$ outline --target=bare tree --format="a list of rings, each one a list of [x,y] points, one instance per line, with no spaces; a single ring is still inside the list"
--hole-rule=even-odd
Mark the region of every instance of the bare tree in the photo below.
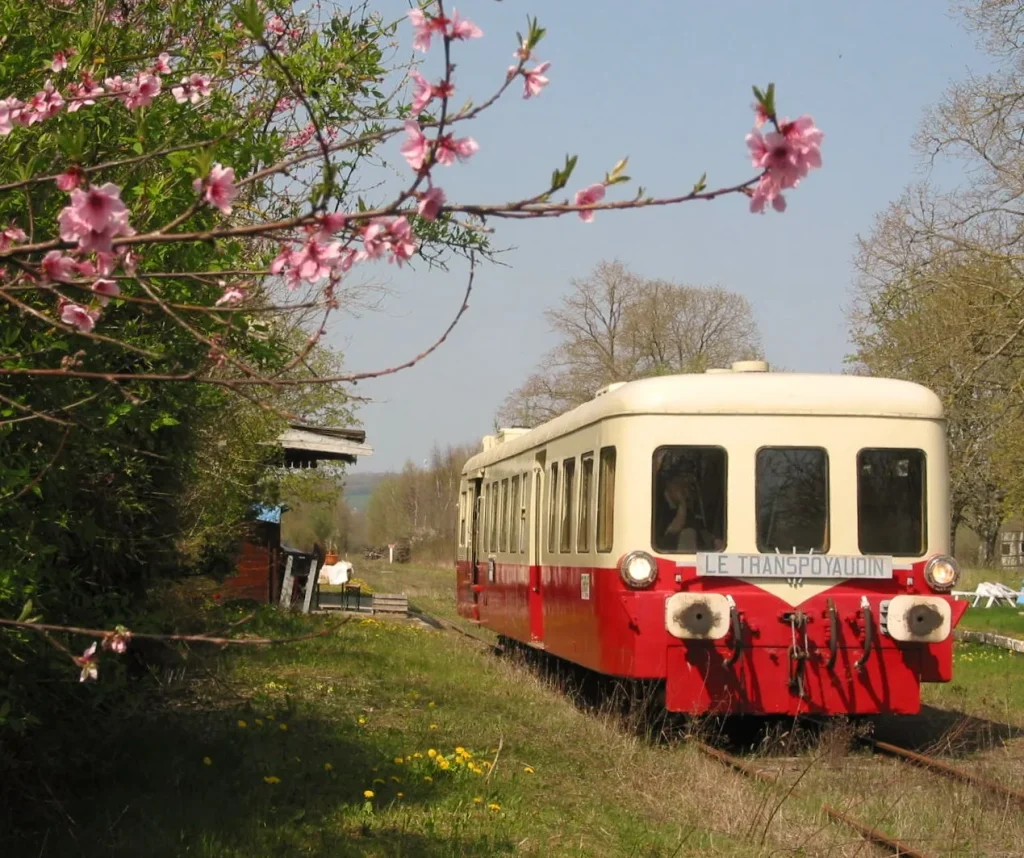
[[[498,413],[498,422],[504,425],[535,426],[591,399],[597,389],[609,383],[671,373],[702,371],[708,367],[762,356],[761,342],[751,307],[746,298],[718,287],[700,287],[638,277],[617,261],[600,263],[588,277],[571,281],[573,291],[556,307],[545,313],[560,341],[522,385],[509,394]]]

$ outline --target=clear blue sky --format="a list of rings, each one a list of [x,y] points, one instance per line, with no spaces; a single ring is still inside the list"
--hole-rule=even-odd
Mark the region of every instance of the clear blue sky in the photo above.
[[[841,371],[848,344],[844,307],[849,303],[855,240],[906,184],[923,176],[909,143],[925,107],[937,101],[949,82],[988,65],[944,0],[864,0],[860,2],[676,2],[585,0],[463,0],[458,11],[483,27],[485,38],[457,45],[456,104],[490,95],[504,73],[527,14],[536,14],[549,30],[537,53],[550,62],[550,84],[538,99],[522,100],[521,85],[471,126],[481,150],[470,162],[437,171],[450,200],[497,202],[537,193],[568,151],[580,155],[570,191],[602,178],[620,156],[630,155],[629,175],[656,195],[685,191],[705,170],[712,187],[752,176],[743,136],[752,128],[751,85],[775,81],[781,114],[810,113],[825,133],[823,166],[790,195],[786,214],[750,215],[744,197],[638,212],[599,213],[589,225],[572,216],[548,222],[497,223],[496,245],[516,247],[504,257],[509,267],[484,267],[478,274],[469,312],[443,347],[422,364],[391,377],[362,383],[356,391],[375,400],[358,411],[376,453],[355,465],[357,472],[399,469],[405,460],[422,461],[434,443],[473,442],[490,430],[497,406],[554,343],[541,312],[567,292],[570,277],[585,276],[600,260],[617,258],[642,275],[720,286],[745,294],[755,309],[769,360],[797,371]],[[378,265],[364,272],[394,289],[383,310],[337,324],[331,338],[354,371],[399,363],[432,342],[456,312],[466,275],[457,265],[448,275]],[[426,76],[440,77],[440,53],[435,49],[426,57]],[[375,3],[388,15],[408,7],[401,0]],[[411,43],[411,26],[402,23],[403,48]],[[395,167],[409,174],[395,144]]]

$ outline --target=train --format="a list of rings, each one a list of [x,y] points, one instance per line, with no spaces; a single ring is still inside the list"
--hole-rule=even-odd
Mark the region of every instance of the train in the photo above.
[[[954,631],[968,604],[951,596],[961,572],[950,552],[949,474],[944,406],[933,390],[907,380],[857,375],[774,372],[764,361],[737,361],[729,367],[608,384],[583,404],[534,428],[505,428],[483,438],[482,451],[467,460],[460,478],[455,571],[458,614],[506,639],[606,677],[655,682],[667,711],[692,715],[911,715],[920,712],[922,684],[952,681]]]

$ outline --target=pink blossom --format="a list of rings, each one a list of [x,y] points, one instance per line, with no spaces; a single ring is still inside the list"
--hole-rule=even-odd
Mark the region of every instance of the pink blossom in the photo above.
[[[27,238],[26,234],[21,228],[10,226],[0,232],[0,251],[6,250],[14,244],[24,242]]]
[[[68,56],[74,54],[73,50],[67,51],[58,51],[53,57],[51,64],[51,68],[53,72],[59,72],[67,68],[68,62]]]
[[[147,72],[143,72],[138,74],[130,86],[124,102],[127,108],[131,110],[150,105],[154,98],[161,92],[161,79],[156,75]]]
[[[103,306],[107,306],[110,298],[115,298],[120,296],[120,288],[116,281],[108,279],[102,278],[96,280],[91,287],[92,291],[98,296],[99,303]]]
[[[118,235],[133,235],[134,231],[128,223],[129,213],[120,198],[120,189],[110,182],[98,187],[91,187],[86,190],[76,189],[71,192],[71,204],[63,209],[58,216],[61,237],[66,241],[78,241],[80,250],[84,252],[97,251],[111,252],[111,240]]]
[[[455,139],[452,134],[446,134],[438,142],[435,156],[438,163],[447,166],[452,164],[457,157],[460,161],[465,160],[478,151],[479,147],[475,140],[470,137]]]
[[[120,189],[111,182],[98,187],[92,186],[85,190],[76,189],[71,192],[71,206],[76,216],[92,230],[102,230],[112,218],[126,211],[126,207],[120,198]]]
[[[170,61],[170,56],[167,52],[163,52],[158,57],[154,67],[154,73],[167,74],[171,72]]]
[[[824,136],[809,117],[802,117],[792,123],[783,124],[780,131],[773,131],[763,136],[757,130],[746,136],[746,141],[752,157],[753,166],[764,170],[771,174],[781,188],[795,187],[811,168],[821,166],[820,143]]]
[[[58,188],[63,191],[70,191],[77,187],[81,183],[84,178],[84,174],[78,166],[73,166],[57,177],[56,182]]]
[[[24,124],[19,121],[25,105],[12,96],[5,99],[0,100],[0,136],[6,136],[10,134],[15,124]]]
[[[390,221],[383,217],[373,219],[364,231],[363,236],[366,257],[378,260],[388,249],[393,254],[388,261],[400,264],[411,257],[415,251],[416,247],[412,230],[407,218],[403,216]]]
[[[105,79],[104,84],[106,88],[110,93],[115,94],[121,102],[125,102],[130,85],[122,79],[120,75],[113,77],[109,77]]]
[[[549,80],[543,73],[551,66],[551,62],[544,62],[533,69],[523,71],[524,81],[524,99],[539,95],[542,88],[548,84]]]
[[[414,113],[420,113],[433,98],[432,86],[424,76],[417,72],[411,72],[411,76],[415,83],[416,87],[411,105],[411,108]]]
[[[272,33],[279,35],[285,34],[286,27],[285,23],[281,17],[275,14],[271,17],[267,23],[267,30]]]
[[[64,104],[64,100],[59,91],[55,89],[51,80],[47,80],[43,89],[35,94],[25,107],[21,120],[23,124],[30,125],[43,120],[51,118],[58,113]]]
[[[247,294],[246,290],[239,287],[227,287],[220,298],[215,302],[215,306],[230,305],[236,305],[244,300]]]
[[[343,213],[329,213],[319,218],[316,226],[312,233],[315,238],[321,242],[325,242],[329,241],[332,235],[342,229],[347,222],[347,218]]]
[[[409,138],[401,147],[401,151],[412,168],[416,170],[422,169],[430,147],[430,143],[421,130],[417,122],[409,120],[404,124]]]
[[[271,264],[270,271],[275,274],[285,271],[288,288],[294,290],[303,280],[314,283],[331,273],[340,263],[341,242],[324,243],[311,236],[300,250],[294,251],[284,248]]]
[[[532,53],[528,47],[527,42],[523,40],[519,49],[513,53],[513,57],[518,59],[524,63],[529,61],[532,57]]]
[[[76,112],[83,106],[91,106],[95,104],[94,97],[104,93],[103,87],[98,86],[92,75],[84,71],[81,76],[81,83],[72,83],[68,85],[68,105],[67,109],[70,114]]]
[[[435,220],[439,213],[442,205],[446,202],[446,197],[443,190],[439,187],[432,187],[422,194],[420,202],[417,208],[418,214],[427,220],[431,221]]]
[[[408,17],[414,28],[413,48],[422,52],[428,51],[431,44],[432,36],[435,32],[443,33],[447,20],[443,18],[427,16],[421,9],[410,9]]]
[[[108,633],[103,639],[102,644],[102,648],[120,654],[125,653],[132,634],[128,629],[121,625],[117,625],[113,633]]]
[[[197,178],[193,183],[193,187],[197,192],[201,192],[205,184],[205,198],[207,202],[216,207],[224,214],[232,214],[232,203],[238,192],[235,183],[235,177],[233,168],[225,168],[219,163],[213,165],[209,176],[205,182]]]
[[[96,651],[97,645],[94,641],[92,645],[83,652],[82,656],[73,658],[75,662],[81,669],[80,682],[84,682],[88,680],[96,680],[98,676],[98,671]],[[68,307],[77,307],[77,305],[69,304]]]
[[[453,9],[450,25],[449,34],[451,38],[464,40],[474,38],[478,38],[483,36],[482,30],[470,21],[460,18],[457,9]]]
[[[42,262],[42,268],[45,278],[51,281],[62,281],[67,282],[73,279],[77,267],[74,259],[64,255],[57,249],[46,253]]]
[[[575,196],[575,205],[580,206],[597,204],[605,197],[605,188],[603,184],[597,183],[577,192]],[[579,211],[579,217],[585,222],[592,222],[595,213],[592,209],[588,211]]]
[[[132,277],[135,273],[138,260],[138,255],[133,252],[130,248],[124,248],[121,262],[126,274]]]
[[[393,256],[389,258],[389,262],[394,261],[401,267],[402,263],[411,258],[415,251],[416,247],[411,226],[405,216],[397,217],[389,226],[388,231]]]
[[[61,321],[77,328],[82,332],[88,333],[92,331],[99,316],[99,310],[90,311],[78,304],[66,301],[61,308]],[[83,657],[89,656],[91,651],[87,650]],[[95,651],[95,643],[91,649]]]
[[[212,91],[210,79],[203,75],[194,73],[187,78],[182,78],[181,85],[171,88],[172,95],[179,104],[189,100],[194,104],[198,103],[202,98],[209,96]]]

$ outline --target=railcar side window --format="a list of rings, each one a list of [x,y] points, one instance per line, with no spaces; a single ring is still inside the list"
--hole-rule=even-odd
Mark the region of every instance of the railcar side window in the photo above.
[[[727,455],[723,448],[706,446],[663,446],[654,451],[653,460],[652,544],[655,550],[664,553],[687,553],[723,551],[726,543]]]
[[[572,551],[571,541],[574,505],[574,499],[575,484],[574,480],[575,472],[575,458],[563,460],[563,496],[560,545],[560,552],[564,553]]]
[[[460,520],[459,527],[459,545],[463,547],[466,543],[466,511],[467,493],[464,491],[460,493],[459,516]]]
[[[499,502],[499,481],[494,481],[491,485],[491,511],[490,524],[489,551],[494,552],[498,551],[498,538]]]
[[[518,474],[511,478],[510,528],[509,552],[516,553],[519,549],[519,533],[521,516],[520,507],[520,478]]]
[[[509,480],[506,478],[501,481],[501,509],[500,532],[500,539],[499,550],[505,553],[508,549],[509,506]]]
[[[614,527],[614,505],[615,485],[616,447],[603,447],[600,453],[600,460],[598,492],[596,548],[598,552],[606,553],[612,550]]]
[[[759,551],[790,553],[824,552],[828,550],[828,455],[822,448],[772,447],[758,450],[756,458],[756,492],[757,546]]]
[[[593,471],[594,461],[592,452],[581,457],[580,501],[577,535],[577,552],[584,553],[589,553],[591,512],[593,486]]]
[[[548,523],[547,548],[549,553],[555,553],[557,544],[558,516],[558,462],[551,464],[548,497]]]
[[[526,551],[527,542],[530,525],[530,518],[528,512],[530,508],[530,477],[529,473],[524,473],[522,477],[522,524],[519,533],[520,533],[518,547],[519,552],[522,553]]]
[[[926,461],[924,451],[916,449],[874,448],[861,450],[857,456],[858,478],[858,538],[860,551],[864,554],[878,554],[902,556],[922,556],[926,548]]]

